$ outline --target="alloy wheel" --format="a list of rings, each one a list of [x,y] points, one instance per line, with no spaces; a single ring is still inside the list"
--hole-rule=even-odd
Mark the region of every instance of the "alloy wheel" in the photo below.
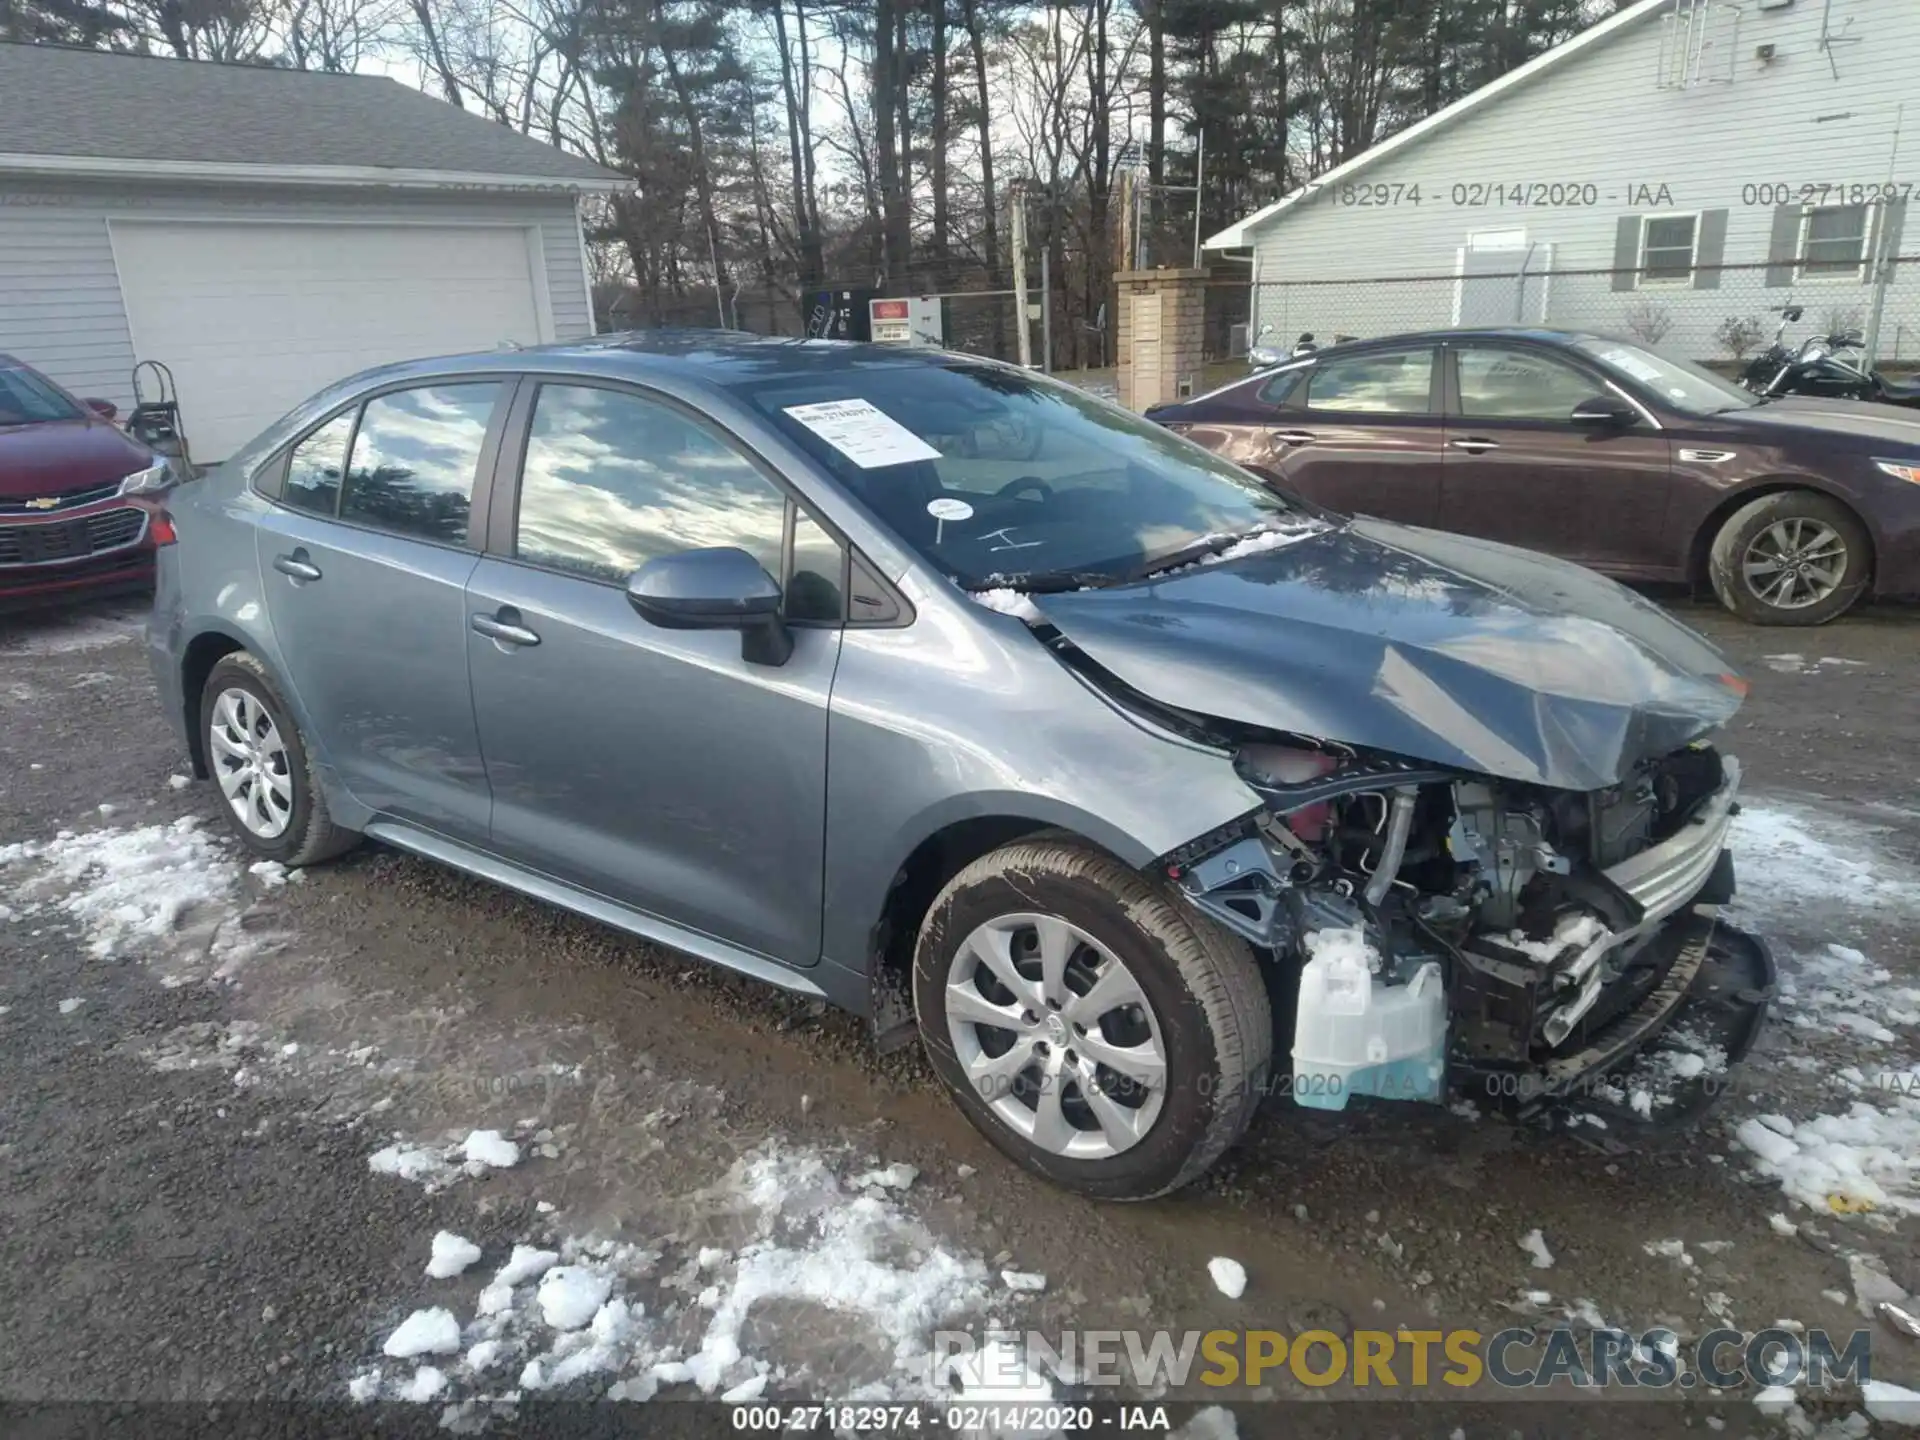
[[[1163,1028],[1136,976],[1116,954],[1086,932],[1057,916],[1017,912],[978,925],[954,954],[944,988],[944,1009],[953,1050],[968,1080],[1001,1121],[1042,1150],[1076,1159],[1105,1159],[1143,1141],[1161,1112],[1168,1086]]]
[[[1742,564],[1742,577],[1750,593],[1764,604],[1789,611],[1806,608],[1827,599],[1839,589],[1847,569],[1848,555],[1845,540],[1832,526],[1818,519],[1801,517],[1780,519],[1757,533],[1749,543]]]
[[[209,729],[209,757],[214,776],[236,817],[251,835],[268,840],[280,838],[293,819],[293,795],[289,753],[273,716],[259,698],[247,690],[236,687],[221,691],[214,704]]]

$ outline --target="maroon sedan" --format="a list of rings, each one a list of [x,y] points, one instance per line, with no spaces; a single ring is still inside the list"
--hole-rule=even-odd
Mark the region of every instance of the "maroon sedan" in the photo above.
[[[152,487],[159,458],[113,425],[114,406],[103,400],[78,400],[39,372],[0,353],[0,606],[8,607],[112,590],[136,589],[153,583],[155,526],[165,527],[164,516],[138,494]]]
[[[1662,356],[1631,342],[1567,332],[1516,329],[1435,332],[1379,339],[1319,351],[1190,401],[1153,408],[1148,416],[1304,497],[1336,511],[1367,514],[1544,551],[1624,579],[1709,585],[1730,610],[1758,624],[1807,625],[1830,621],[1867,593],[1883,596],[1920,594],[1920,412],[1852,401],[1759,397],[1699,367]]]

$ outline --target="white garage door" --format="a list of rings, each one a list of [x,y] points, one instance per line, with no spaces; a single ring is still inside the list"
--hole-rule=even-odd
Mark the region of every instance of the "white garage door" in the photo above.
[[[110,229],[137,359],[164,361],[173,371],[193,458],[204,463],[224,459],[288,409],[326,385],[371,365],[432,355],[496,348],[505,340],[531,345],[551,338],[543,277],[536,272],[533,233],[522,227],[114,222]]]

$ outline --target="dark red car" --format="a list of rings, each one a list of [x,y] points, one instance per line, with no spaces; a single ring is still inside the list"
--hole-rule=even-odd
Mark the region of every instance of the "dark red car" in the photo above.
[[[1515,329],[1429,332],[1342,345],[1301,357],[1194,400],[1149,409],[1150,418],[1330,509],[1441,529],[1549,553],[1624,579],[1709,586],[1730,610],[1757,623],[1803,625],[1832,620],[1862,596],[1920,594],[1920,412],[1847,400],[1763,399],[1700,367],[1666,358],[1632,342],[1569,332]]]
[[[151,586],[153,575],[154,524],[165,522],[150,505],[132,497],[162,460],[112,424],[115,407],[105,400],[80,400],[26,364],[0,353],[0,608],[79,595]]]

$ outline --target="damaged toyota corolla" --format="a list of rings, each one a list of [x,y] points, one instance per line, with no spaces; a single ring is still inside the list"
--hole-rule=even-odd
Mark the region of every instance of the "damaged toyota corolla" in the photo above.
[[[1040,376],[960,356],[713,336],[619,336],[577,346],[412,363],[347,383],[299,409],[215,475],[175,492],[153,628],[155,671],[202,774],[218,780],[241,840],[265,857],[305,864],[371,835],[869,1017],[884,1044],[919,1036],[939,1077],[990,1140],[1030,1170],[1098,1197],[1144,1199],[1193,1181],[1241,1134],[1257,1107],[1472,1099],[1485,1109],[1637,1120],[1690,1115],[1752,1043],[1773,985],[1766,947],[1717,917],[1734,886],[1726,845],[1740,771],[1710,743],[1746,690],[1710,645],[1652,605],[1587,570],[1495,544],[1322,513],[1147,421]],[[1637,1074],[1689,1081],[1649,1102]]]

